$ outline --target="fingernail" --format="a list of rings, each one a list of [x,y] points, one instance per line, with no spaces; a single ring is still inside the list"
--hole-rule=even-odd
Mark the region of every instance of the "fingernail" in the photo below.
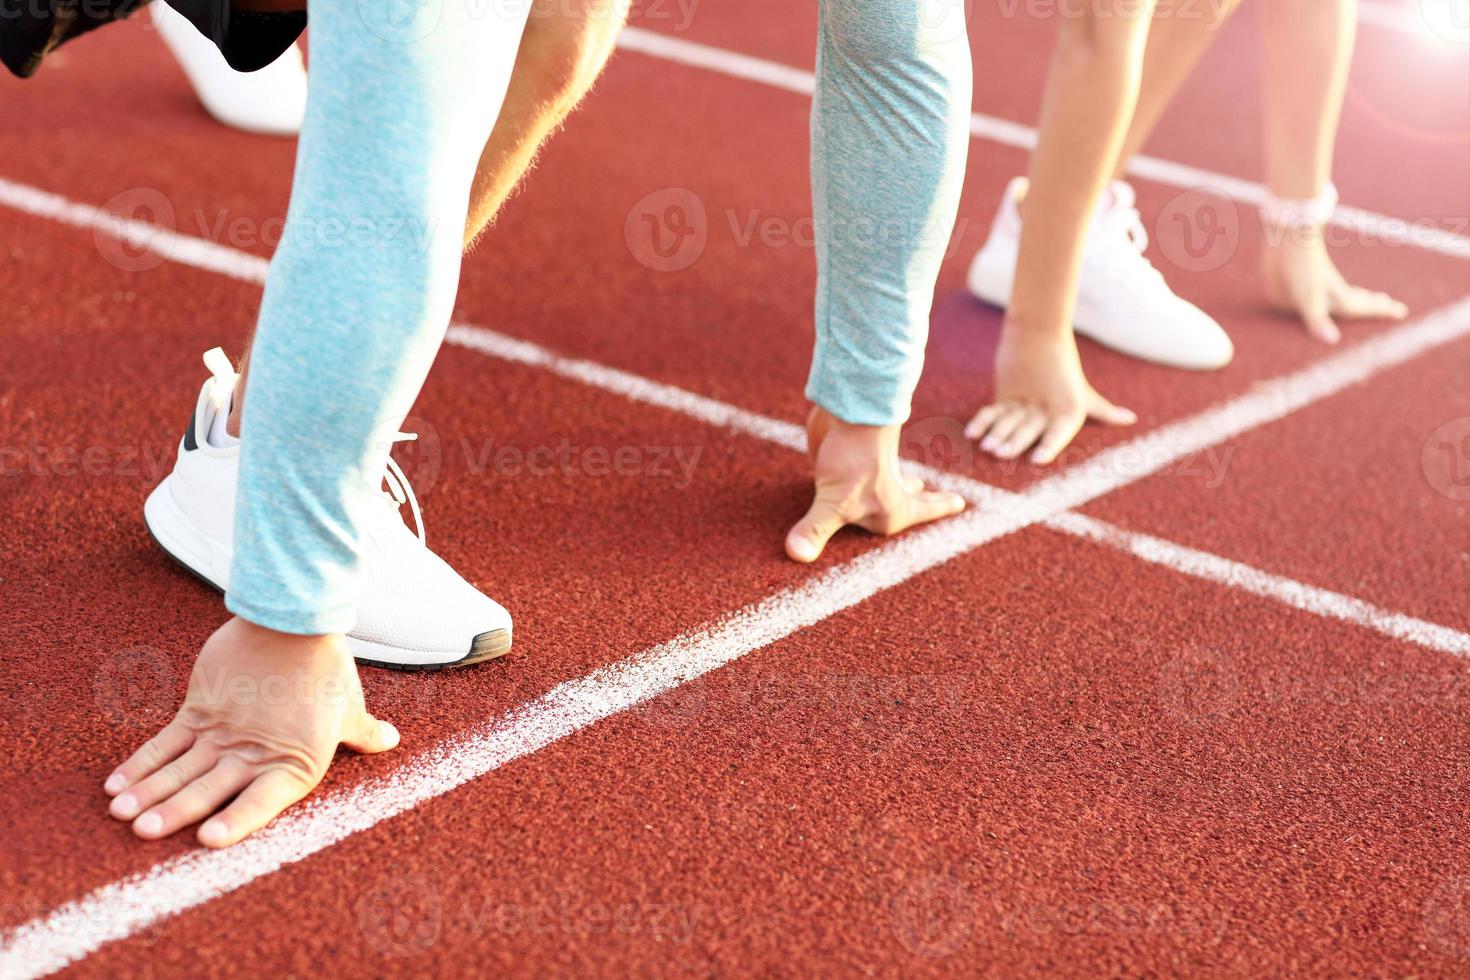
[[[396,746],[400,740],[400,734],[394,725],[386,721],[378,721],[382,728],[382,734],[385,741],[389,746]]]
[[[115,798],[112,803],[110,809],[115,816],[125,819],[130,819],[137,814],[138,806],[136,797],[131,794],[125,794]]]
[[[138,818],[134,825],[136,831],[141,835],[152,836],[160,833],[163,828],[163,819],[158,813],[150,812]]]
[[[228,833],[226,822],[219,818],[213,818],[203,824],[200,829],[199,836],[201,842],[211,846],[218,846],[226,840]]]
[[[119,772],[113,772],[107,779],[104,785],[105,792],[112,794],[116,794],[126,787],[127,782],[125,776]]]
[[[791,555],[798,560],[808,562],[815,560],[817,554],[815,544],[809,540],[797,537],[791,540],[788,545]]]
[[[998,445],[997,439],[988,437],[981,442],[980,447],[983,450],[989,452],[996,452]]]

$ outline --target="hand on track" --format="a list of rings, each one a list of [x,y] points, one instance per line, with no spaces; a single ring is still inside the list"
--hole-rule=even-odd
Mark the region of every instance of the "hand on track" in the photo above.
[[[214,632],[196,659],[184,703],[174,719],[109,777],[103,789],[113,798],[109,811],[117,819],[131,821],[134,832],[144,839],[159,839],[203,819],[197,839],[208,847],[226,847],[255,832],[319,785],[340,743],[362,752],[383,752],[399,744],[396,728],[368,714],[353,659],[342,635],[302,636],[280,633],[234,618]]]
[[[1023,330],[1008,322],[1002,329],[996,357],[996,393],[992,403],[982,408],[966,426],[965,437],[980,440],[980,448],[1003,459],[1013,459],[1035,446],[1030,462],[1040,465],[1050,464],[1070,444],[1088,418],[1113,425],[1131,425],[1137,420],[1133,412],[1113,404],[1093,389],[1084,375],[1072,332],[1041,335]]]
[[[815,496],[809,511],[788,533],[785,544],[787,555],[798,562],[816,561],[833,535],[844,526],[855,525],[876,534],[891,535],[917,525],[962,512],[966,501],[956,493],[925,489],[922,479],[901,474],[898,452],[900,425],[882,427],[853,425],[843,422],[824,409],[815,406],[808,420],[808,444],[815,475]]]
[[[1264,256],[1264,268],[1267,297],[1274,306],[1298,315],[1311,335],[1328,344],[1336,344],[1342,337],[1334,316],[1352,319],[1403,319],[1408,313],[1406,305],[1388,294],[1350,285],[1332,262],[1320,232],[1277,231],[1280,240],[1267,246]]]

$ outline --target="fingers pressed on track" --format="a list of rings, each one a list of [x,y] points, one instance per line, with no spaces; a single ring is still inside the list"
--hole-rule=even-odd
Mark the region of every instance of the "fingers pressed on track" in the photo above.
[[[175,721],[171,723],[139,748],[108,777],[103,789],[110,795],[115,796],[179,756],[193,744],[195,736],[192,730]]]
[[[793,560],[810,563],[820,556],[830,538],[847,523],[837,506],[819,495],[806,514],[788,533],[786,540],[786,551]]]
[[[1334,297],[1332,312],[1346,317],[1369,319],[1383,318],[1390,319],[1403,319],[1407,314],[1407,306],[1386,293],[1355,286],[1347,286]]]
[[[981,408],[966,426],[964,432],[965,437],[972,440],[979,439],[985,434],[996,419],[1010,407],[1005,404],[994,404]]]
[[[1013,431],[1003,445],[997,450],[996,455],[1002,458],[1009,459],[1018,456],[1031,447],[1046,429],[1049,421],[1045,412],[1033,410],[1027,413],[1020,425]]]
[[[357,731],[351,733],[343,739],[343,744],[355,751],[365,754],[373,754],[391,750],[399,744],[399,732],[391,723],[374,717],[363,710]]]
[[[1122,426],[1133,425],[1137,420],[1137,415],[1129,409],[1117,405],[1093,391],[1090,398],[1088,417],[1109,425]]]
[[[961,495],[949,491],[927,490],[915,496],[911,510],[913,519],[907,526],[911,527],[937,520],[960,513],[966,508],[967,502]]]
[[[1027,410],[1021,405],[1008,405],[1005,410],[991,425],[988,432],[981,441],[981,448],[986,451],[996,453],[1006,444],[1010,437],[1027,419]]]
[[[1031,457],[1031,461],[1038,465],[1050,465],[1072,441],[1080,430],[1083,423],[1083,419],[1072,417],[1052,419]]]
[[[159,802],[170,797],[211,769],[218,760],[219,752],[214,747],[196,742],[191,748],[178,758],[166,763],[114,798],[110,806],[110,813],[117,819],[132,820]]]
[[[271,769],[256,776],[231,804],[218,814],[205,821],[198,831],[199,842],[211,848],[226,847],[261,829],[288,807],[302,799],[312,787],[298,775],[283,769]]]
[[[141,838],[154,839],[171,835],[183,827],[204,819],[250,783],[255,774],[251,766],[241,760],[227,756],[221,759],[210,769],[186,785],[171,796],[140,815],[133,823],[134,832]]]
[[[1301,313],[1302,320],[1310,335],[1326,344],[1337,344],[1341,338],[1341,331],[1327,310],[1303,309]]]

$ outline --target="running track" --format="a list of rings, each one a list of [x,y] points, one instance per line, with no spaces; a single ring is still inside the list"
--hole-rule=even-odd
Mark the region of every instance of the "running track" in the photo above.
[[[160,559],[138,517],[192,403],[205,347],[243,343],[288,187],[291,147],[211,127],[142,24],[89,38],[31,84],[7,81],[0,191],[6,341],[0,367],[0,637],[5,836],[0,867],[0,974],[342,972],[934,974],[1057,972],[1457,976],[1470,972],[1470,854],[1467,850],[1470,433],[1469,56],[1365,21],[1339,151],[1347,275],[1399,293],[1416,311],[1410,324],[1353,326],[1342,349],[1324,350],[1260,307],[1252,199],[1259,155],[1251,10],[1228,28],[1141,161],[1139,191],[1157,263],[1236,337],[1237,363],[1204,378],[1148,368],[1088,346],[1089,375],[1143,418],[1135,430],[1086,432],[1064,470],[1040,472],[972,456],[957,431],[984,392],[998,315],[964,297],[963,271],[1025,150],[1053,22],[976,5],[976,119],[962,224],[941,281],[925,380],[906,442],[913,458],[975,503],[960,519],[888,542],[844,534],[816,570],[785,563],[778,545],[808,494],[798,448],[813,266],[801,239],[812,12],[757,0],[744,4],[648,5],[602,84],[466,268],[457,325],[415,412],[412,468],[437,550],[517,613],[517,654],[485,669],[427,678],[368,672],[369,702],[406,735],[395,754],[341,760],[311,802],[241,848],[204,854],[182,839],[144,846],[105,816],[100,779],[172,711],[196,647],[221,618],[218,600]],[[671,202],[703,216],[697,258],[671,270],[638,229]],[[1206,209],[1239,234],[1235,248],[1202,258],[1185,247]]]

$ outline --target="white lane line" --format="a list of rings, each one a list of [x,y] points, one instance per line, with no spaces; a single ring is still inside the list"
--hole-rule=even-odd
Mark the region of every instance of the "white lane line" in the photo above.
[[[1337,618],[1436,650],[1464,656],[1467,634],[1260,571],[1201,551],[1132,532],[1080,515],[1066,515],[1046,522],[1053,529],[1090,538],[1185,573],[1262,594],[1322,615]],[[458,325],[451,328],[446,341],[497,358],[529,365],[636,401],[673,411],[713,426],[726,428],[798,451],[805,451],[804,431],[800,426],[753,413],[688,391],[590,361],[566,357],[541,346],[480,327]],[[264,282],[267,260],[235,249],[173,232],[28,186],[0,179],[0,202],[36,216],[122,238],[136,248],[145,244],[173,261],[251,282]],[[962,494],[976,504],[1010,504],[1011,493],[962,476],[929,468],[919,468],[927,480]],[[1374,367],[1377,347],[1357,356],[1355,371]],[[1269,582],[1273,591],[1260,592]]]
[[[1049,528],[1096,542],[1194,577],[1235,588],[1328,618],[1333,618],[1398,639],[1457,656],[1470,656],[1470,634],[1373,605],[1364,601],[1283,577],[1216,555],[1068,511],[1042,521]],[[764,416],[669,385],[589,361],[566,357],[540,346],[478,326],[456,325],[449,330],[446,342],[497,358],[531,366],[628,399],[675,412],[716,427],[723,427],[800,452],[806,451],[803,427]],[[905,461],[905,467],[921,474],[929,483],[959,493],[980,506],[1022,508],[1021,495],[957,474]],[[1364,368],[1387,367],[1402,360],[1401,351],[1413,350],[1419,342],[1437,343],[1437,328],[1405,348],[1395,344],[1390,350],[1373,349],[1342,367],[1344,379],[1361,379]],[[1258,391],[1264,406],[1240,405],[1227,424],[1255,426],[1251,420],[1294,410],[1296,402],[1276,391]],[[1142,438],[1126,445],[1107,467],[1130,475],[1161,452]],[[1306,392],[1315,400],[1331,393],[1319,381]],[[1469,299],[1461,304],[1464,315],[1470,316]],[[1164,453],[1173,453],[1166,436]],[[1182,442],[1190,445],[1192,437],[1186,432]]]
[[[193,852],[103,887],[0,937],[0,978],[41,977],[169,917],[219,897],[546,746],[600,720],[626,710],[829,617],[950,558],[1022,526],[1025,516],[975,511],[951,522],[890,542],[793,588],[751,605],[717,623],[553,688],[550,692],[462,735],[451,737],[390,774],[299,807],[256,836],[228,850]]]
[[[1312,586],[1209,553],[1141,533],[1131,532],[1077,513],[1063,513],[1046,521],[1045,526],[1112,547],[1148,562],[1275,601],[1326,618],[1332,618],[1403,641],[1461,657],[1470,657],[1470,634],[1376,606],[1354,597]]]
[[[716,427],[726,428],[801,452],[806,450],[805,430],[801,426],[767,417],[673,386],[591,361],[567,357],[542,346],[477,326],[458,324],[450,327],[446,337],[447,343],[468,348],[495,358],[531,366],[634,401],[670,410]]]
[[[75,202],[56,194],[27,185],[0,178],[0,204],[33,216],[92,231],[95,240],[99,236],[123,242],[137,254],[148,250],[170,261],[253,283],[264,283],[269,260],[229,246],[174,231],[149,222],[123,216],[96,206]]]
[[[1014,495],[976,484],[980,496],[1001,502],[887,543],[798,587],[746,607],[727,619],[566,684],[472,732],[447,740],[393,774],[321,799],[292,813],[250,842],[223,852],[195,852],[94,891],[4,935],[0,942],[0,976],[33,977],[54,971],[111,942],[247,884],[595,722],[638,704],[836,613],[995,538],[1032,524],[1064,516],[1066,511],[1163,469],[1180,459],[1294,411],[1470,332],[1470,298],[1330,357],[1319,364],[1264,384],[1224,405],[1119,446]],[[477,350],[498,349],[519,360],[656,405],[663,405],[786,445],[799,445],[800,429],[624,372],[567,357],[481,329],[458,327],[454,343],[473,335]],[[191,238],[0,180],[0,201],[38,215],[128,236],[179,262],[257,282],[264,276],[263,259],[219,246],[199,251]]]
[[[1005,503],[974,511],[889,542],[794,587],[746,607],[719,622],[559,686],[487,724],[447,740],[388,775],[320,799],[281,818],[265,832],[225,851],[195,851],[101,888],[5,934],[0,942],[0,977],[40,977],[163,920],[231,892],[611,716],[635,706],[852,607],[954,557],[1027,526],[1063,516],[1066,511],[1155,473],[1188,455],[1275,420],[1387,368],[1470,333],[1470,299],[1465,299],[1362,346],[1333,355],[1318,365],[1275,380],[1215,408],[1115,448],[1008,497]],[[623,371],[592,375],[615,390],[630,378]],[[663,386],[652,384],[641,393],[658,399]],[[585,377],[588,362],[564,361]],[[553,356],[549,368],[564,363]]]
[[[640,28],[627,27],[620,37],[619,48],[691,67],[765,85],[810,97],[815,89],[811,71]],[[1440,226],[1428,216],[1410,221],[1343,205],[1337,209],[1332,223],[1378,242],[1412,246],[1458,258],[1470,259],[1470,237]],[[1210,190],[1253,207],[1264,202],[1266,190],[1261,184],[1142,154],[1133,160],[1128,171],[1136,177],[1172,186]],[[977,138],[1026,150],[1034,149],[1037,134],[1034,128],[1008,120],[976,113],[971,116],[971,134]]]

